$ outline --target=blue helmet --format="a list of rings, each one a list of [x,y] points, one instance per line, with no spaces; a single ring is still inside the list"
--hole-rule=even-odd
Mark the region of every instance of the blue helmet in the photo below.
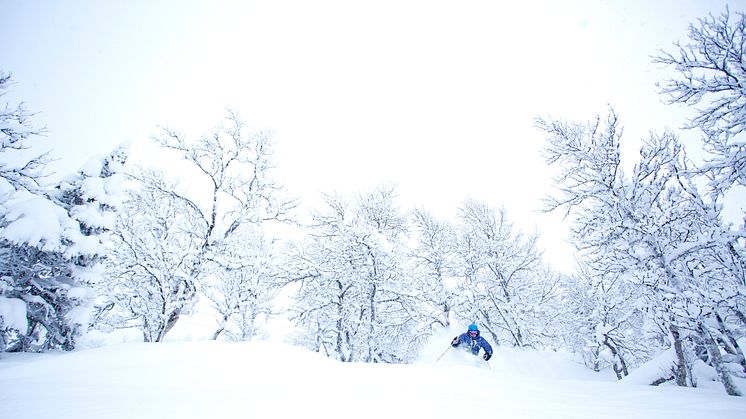
[[[474,323],[473,323],[468,326],[468,331],[479,331],[477,325]]]

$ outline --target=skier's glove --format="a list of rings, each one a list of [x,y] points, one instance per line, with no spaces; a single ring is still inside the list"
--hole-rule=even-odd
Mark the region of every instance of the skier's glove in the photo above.
[[[451,346],[455,347],[459,345],[459,338],[458,336],[454,338],[451,343]]]
[[[487,361],[492,357],[492,354],[491,353],[487,353],[485,352],[483,356],[483,358],[486,362]]]

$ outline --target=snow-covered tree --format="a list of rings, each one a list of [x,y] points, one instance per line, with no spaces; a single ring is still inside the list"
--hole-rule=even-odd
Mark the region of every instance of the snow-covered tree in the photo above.
[[[437,220],[425,210],[414,210],[413,215],[413,230],[416,241],[411,252],[411,258],[413,265],[413,274],[417,280],[420,289],[427,292],[423,295],[423,305],[432,321],[433,325],[444,327],[450,326],[454,301],[452,287],[455,283],[454,279],[457,275],[458,269],[456,246],[456,230],[449,222]]]
[[[423,291],[412,286],[413,276],[407,271],[405,239],[407,217],[395,206],[395,194],[392,188],[380,187],[372,192],[358,196],[353,205],[341,197],[325,196],[327,208],[315,214],[308,240],[297,246],[288,259],[288,278],[299,286],[292,318],[306,333],[303,343],[318,351],[346,362],[407,362],[415,356],[418,345],[427,335],[430,325],[428,320],[420,317],[418,307]]]
[[[166,192],[172,188],[160,172],[149,170],[137,175],[143,182],[129,191],[111,241],[111,256],[108,261],[108,279],[100,291],[109,297],[109,301],[115,304],[115,309],[109,314],[122,317],[115,321],[110,317],[102,321],[117,327],[128,326],[141,328],[145,342],[160,342],[182,312],[192,307],[197,287],[195,279],[191,274],[198,257],[198,247],[201,243],[194,233],[194,229],[199,219],[193,208]]]
[[[732,13],[727,9],[718,16],[710,15],[689,26],[689,42],[685,44],[676,43],[677,52],[661,52],[653,61],[674,67],[677,77],[667,80],[658,86],[669,104],[679,103],[690,106],[701,105],[686,127],[701,129],[705,147],[714,157],[702,168],[713,176],[713,186],[718,190],[725,190],[735,183],[746,187],[746,151],[743,134],[746,129],[746,14],[741,12]]]
[[[723,363],[736,363],[740,367],[732,369],[743,375],[746,371],[746,362],[743,349],[738,346],[739,337],[744,336],[745,321],[743,307],[746,258],[744,225],[736,226],[723,224],[719,216],[725,197],[734,186],[746,187],[746,148],[743,143],[746,129],[746,14],[741,11],[733,14],[727,9],[717,16],[710,15],[689,26],[689,38],[686,44],[676,43],[677,51],[673,53],[662,51],[654,60],[674,68],[675,77],[660,84],[661,92],[670,104],[679,103],[694,108],[695,115],[685,127],[702,130],[704,150],[709,153],[704,165],[693,171],[709,179],[708,199],[703,199],[695,188],[688,188],[692,206],[707,223],[706,231],[710,238],[711,245],[701,249],[690,268],[692,276],[716,291],[707,307],[707,321],[698,325],[701,347],[709,348],[710,362],[720,369],[726,368],[721,363],[720,350],[716,350],[716,341],[724,353]],[[718,371],[722,379],[725,372]]]
[[[124,165],[128,157],[129,146],[123,145],[115,148],[111,154],[103,158],[93,157],[76,173],[65,177],[52,192],[52,198],[68,211],[70,217],[78,223],[83,239],[71,244],[67,251],[67,255],[72,255],[73,273],[77,280],[88,287],[88,301],[92,305],[96,287],[104,275],[104,262],[108,255],[107,243],[115,226],[117,214],[121,207],[124,198],[123,183],[125,178]],[[80,322],[81,327],[88,328],[107,306],[95,306],[93,312],[93,317],[86,323]],[[86,316],[91,314],[89,307],[82,313]]]
[[[294,203],[281,197],[281,186],[271,177],[272,161],[271,135],[264,132],[246,132],[244,124],[235,113],[229,112],[225,122],[207,134],[191,142],[176,130],[164,129],[155,140],[168,153],[175,154],[184,169],[178,176],[189,183],[169,181],[166,174],[147,171],[132,175],[137,184],[130,201],[130,216],[119,224],[118,237],[130,246],[120,246],[118,259],[125,262],[123,267],[140,266],[136,271],[113,268],[119,295],[116,300],[131,313],[149,324],[141,323],[146,339],[159,340],[175,325],[182,313],[194,303],[201,285],[209,285],[209,294],[220,310],[218,323],[222,325],[237,313],[257,315],[260,311],[247,310],[247,299],[241,298],[241,306],[236,307],[230,295],[218,296],[218,292],[234,292],[237,280],[243,292],[265,294],[270,281],[258,280],[256,275],[266,275],[266,254],[258,255],[253,249],[263,247],[243,240],[263,240],[261,232],[265,224],[272,221],[287,222]],[[152,292],[139,289],[142,283],[152,284]],[[248,266],[253,260],[260,265]]]
[[[660,348],[650,344],[650,340],[641,340],[646,325],[643,308],[640,304],[640,290],[618,275],[604,274],[579,265],[578,272],[563,284],[564,308],[563,314],[567,328],[564,335],[567,346],[574,352],[581,354],[586,365],[596,371],[611,367],[619,379],[627,376],[632,368],[651,358]]]
[[[101,262],[106,253],[103,242],[114,216],[119,181],[116,176],[101,176],[94,173],[81,171],[75,186],[65,181],[56,189],[49,191],[47,195],[32,194],[27,191],[17,191],[4,205],[6,212],[3,219],[2,246],[7,258],[3,258],[3,293],[10,298],[18,298],[26,303],[28,328],[16,342],[13,350],[29,350],[58,348],[73,349],[77,336],[88,328],[95,298],[92,288],[102,275]]]
[[[641,148],[640,159],[629,178],[622,172],[619,147],[621,135],[617,116],[612,111],[604,122],[599,118],[589,124],[576,124],[559,121],[538,120],[538,126],[549,134],[546,152],[548,162],[558,164],[560,169],[556,182],[558,191],[547,200],[549,210],[563,209],[574,216],[573,236],[581,256],[593,271],[609,279],[620,276],[644,290],[648,317],[659,323],[665,338],[676,353],[673,375],[678,385],[696,385],[690,372],[693,359],[692,341],[705,342],[712,363],[729,394],[738,394],[736,389],[713,344],[710,323],[717,305],[724,303],[719,290],[728,289],[736,290],[731,301],[739,300],[743,289],[743,278],[731,265],[724,267],[709,263],[708,252],[733,246],[734,237],[722,227],[718,206],[705,203],[698,194],[693,181],[687,177],[688,170],[682,148],[673,134],[652,135]],[[738,305],[734,303],[728,305],[735,310]]]
[[[43,171],[49,161],[48,153],[27,155],[26,151],[32,147],[32,140],[44,134],[46,129],[34,126],[32,120],[33,114],[24,107],[23,103],[13,106],[6,102],[0,112],[0,176],[2,182],[0,193],[6,200],[8,192],[24,190],[33,193],[40,191],[42,187],[41,182],[47,174]],[[0,71],[0,99],[4,96],[12,81],[11,74]]]
[[[259,316],[268,316],[271,311],[271,301],[275,295],[277,270],[273,252],[273,244],[258,231],[242,231],[247,229],[243,228],[237,233],[242,239],[224,243],[220,252],[225,262],[211,272],[210,276],[203,281],[203,293],[211,302],[213,307],[220,315],[219,322],[211,338],[216,339],[222,335],[232,341],[246,341],[259,333],[256,321]]]
[[[107,231],[111,228],[120,192],[120,171],[126,156],[126,148],[120,148],[105,159],[94,159],[76,174],[68,177],[54,189],[43,183],[46,155],[30,156],[25,152],[30,146],[29,141],[42,132],[32,126],[28,112],[20,105],[14,108],[6,105],[0,116],[0,230],[0,342],[3,351],[31,351],[58,348],[69,350],[74,348],[77,337],[88,328],[93,312],[94,293],[92,288],[101,276],[100,264],[106,253],[104,245]],[[0,92],[7,87],[9,76],[0,77]]]
[[[483,203],[468,198],[460,208],[458,235],[459,271],[460,280],[457,286],[460,294],[456,307],[462,321],[478,321],[483,329],[491,335],[494,342],[521,347],[541,347],[552,337],[555,317],[552,312],[559,300],[557,294],[561,276],[546,269],[541,262],[541,253],[536,244],[537,236],[524,234],[516,230],[508,220],[504,209],[497,211]]]

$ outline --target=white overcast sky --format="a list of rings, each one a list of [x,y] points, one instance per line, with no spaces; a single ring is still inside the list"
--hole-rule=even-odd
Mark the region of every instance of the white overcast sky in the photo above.
[[[686,37],[687,24],[710,13],[719,14],[728,2],[715,0],[547,1],[235,1],[38,1],[0,0],[0,69],[14,73],[15,84],[5,101],[23,100],[48,129],[47,144],[59,161],[51,168],[62,175],[76,170],[94,154],[106,154],[117,144],[130,140],[137,152],[161,124],[197,135],[214,126],[231,106],[250,126],[275,131],[277,174],[291,194],[310,201],[321,192],[360,192],[383,182],[397,183],[403,207],[420,206],[449,219],[466,196],[505,208],[521,230],[541,232],[549,261],[569,267],[572,253],[561,241],[566,230],[559,215],[548,216],[536,213],[551,181],[539,153],[545,136],[532,126],[536,116],[586,120],[614,105],[625,127],[624,152],[634,157],[639,139],[652,130],[681,127],[688,112],[682,108],[663,106],[654,84],[670,72],[651,63],[650,56]],[[745,10],[744,0],[729,2],[731,10]]]

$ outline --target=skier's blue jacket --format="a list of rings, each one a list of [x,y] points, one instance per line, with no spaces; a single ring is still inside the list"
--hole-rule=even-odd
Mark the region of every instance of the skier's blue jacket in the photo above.
[[[453,347],[456,347],[462,344],[466,344],[474,355],[476,355],[479,353],[479,349],[482,348],[485,352],[491,356],[493,351],[491,346],[486,339],[482,338],[479,331],[475,337],[470,336],[468,332],[462,334],[458,336],[458,341],[452,344]]]

